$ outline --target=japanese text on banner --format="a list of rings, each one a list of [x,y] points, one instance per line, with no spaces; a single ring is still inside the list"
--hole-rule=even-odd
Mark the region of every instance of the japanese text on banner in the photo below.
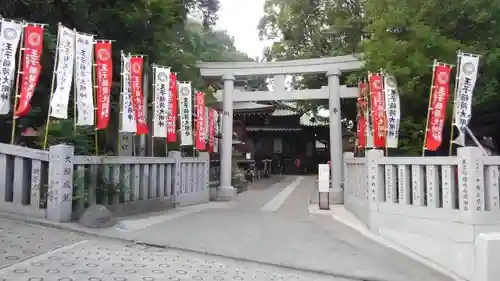
[[[465,54],[460,54],[460,64],[458,70],[458,88],[455,103],[454,125],[457,126],[459,135],[454,141],[457,145],[465,146],[465,128],[468,124],[472,115],[472,102],[473,92],[477,77],[479,61],[479,57],[475,55]]]
[[[76,125],[81,126],[89,126],[94,125],[94,111],[93,90],[92,75],[93,53],[93,36],[76,33],[76,57],[75,78],[76,88],[77,118]]]
[[[111,53],[112,49],[111,42],[104,42],[100,41],[95,43],[96,65],[97,87],[97,129],[100,130],[107,128],[109,123],[110,115],[110,96],[113,70],[112,65],[112,58]]]
[[[153,136],[156,137],[167,138],[168,109],[169,97],[170,71],[170,67],[162,67],[156,66],[155,71],[154,99],[153,128]]]
[[[191,82],[179,82],[178,85],[179,112],[180,114],[180,131],[181,145],[186,146],[193,145],[192,126],[192,97]]]
[[[427,130],[425,138],[424,149],[431,151],[435,151],[441,146],[444,126],[446,115],[446,111],[450,88],[450,83],[451,67],[446,65],[436,65],[434,71],[434,78],[431,97],[430,96],[431,101],[429,111],[429,120],[427,120]]]
[[[0,69],[1,67],[0,76],[0,115],[4,115],[9,113],[11,104],[10,103],[12,90],[15,76],[16,60],[16,55],[23,29],[23,25],[19,23],[1,20],[0,39]]]
[[[130,61],[130,57],[123,54],[121,55],[122,65],[122,86],[121,93],[122,97],[121,116],[121,125],[120,132],[127,132],[134,133],[137,131],[136,126],[136,120],[135,116],[133,103],[132,99],[131,84]]]
[[[25,50],[23,54],[23,63],[21,85],[21,89],[18,107],[15,113],[16,118],[25,116],[28,114],[31,107],[31,100],[34,94],[39,78],[41,71],[40,59],[42,54],[43,46],[43,34],[44,30],[42,26],[27,25],[25,28],[24,41],[24,46]]]
[[[195,145],[196,149],[201,150],[205,150],[206,148],[206,131],[205,126],[206,122],[205,118],[206,116],[205,109],[204,93],[199,91],[196,94],[196,132],[195,136],[196,140]]]
[[[52,96],[50,104],[50,116],[61,119],[68,119],[68,105],[73,77],[75,56],[75,32],[61,25],[58,32],[59,34],[59,45],[57,49],[58,54],[56,84],[56,88]]]
[[[366,89],[365,91],[366,86],[364,82],[360,82],[358,87],[359,91],[358,97],[357,100],[357,112],[358,116],[357,125],[357,131],[358,147],[361,148],[365,148],[366,146],[366,120],[365,120],[367,108],[366,97],[365,98],[366,93]]]
[[[215,138],[215,118],[216,110],[214,109],[209,108],[208,111],[208,143],[209,143],[208,147],[209,153],[213,153],[214,152]]]
[[[386,122],[385,117],[385,104],[383,92],[382,80],[382,76],[379,74],[370,74],[369,77],[369,81],[371,100],[371,114],[373,134],[374,144],[374,148],[381,148],[385,147],[385,126]]]
[[[177,141],[176,131],[177,111],[177,78],[175,73],[171,72],[170,77],[168,108],[168,114],[167,137],[167,142],[173,143]]]
[[[131,74],[130,79],[132,98],[132,102],[134,109],[135,113],[136,125],[136,134],[139,135],[148,134],[148,127],[146,122],[146,118],[144,114],[144,102],[142,85],[143,65],[143,58],[139,56],[134,56],[130,58],[130,72]]]
[[[388,74],[384,74],[384,84],[386,121],[386,128],[387,132],[386,137],[386,146],[390,148],[398,148],[399,127],[401,115],[400,114],[400,102],[399,93],[396,80],[393,75]]]

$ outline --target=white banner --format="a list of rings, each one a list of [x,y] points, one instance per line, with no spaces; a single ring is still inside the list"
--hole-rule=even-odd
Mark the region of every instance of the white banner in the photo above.
[[[167,136],[168,107],[169,96],[170,74],[170,67],[158,67],[158,65],[155,69],[154,101],[153,124],[153,137],[157,137],[166,138]]]
[[[77,119],[76,125],[81,126],[90,126],[94,125],[94,105],[92,76],[93,54],[93,36],[76,33],[76,52],[75,67],[76,71],[75,75],[76,91]]]
[[[218,136],[220,132],[219,119],[219,115],[218,111],[214,110],[215,129],[215,134],[214,145],[213,152],[216,153],[218,152],[219,144],[219,140]]]
[[[10,113],[11,95],[12,89],[15,77],[16,59],[16,55],[23,29],[23,25],[18,23],[1,20],[0,34],[1,32],[0,43],[0,64],[1,68],[0,75],[0,115],[4,115]]]
[[[460,64],[458,70],[458,87],[456,91],[454,122],[453,124],[458,128],[459,135],[453,142],[459,145],[465,146],[465,128],[468,124],[472,115],[472,102],[473,92],[477,77],[479,62],[479,56],[471,54],[462,54],[460,56]]]
[[[68,119],[68,105],[73,77],[74,64],[75,58],[75,32],[61,25],[58,32],[59,40],[59,45],[57,46],[58,58],[56,73],[56,88],[52,96],[50,103],[50,116],[61,119]]]
[[[132,102],[131,93],[130,68],[130,57],[123,54],[121,55],[122,65],[122,86],[121,93],[122,97],[121,106],[121,126],[120,131],[125,132],[136,133],[136,125],[135,114]]]
[[[193,145],[192,124],[192,95],[191,82],[179,82],[178,85],[179,110],[180,118],[180,138],[181,140],[180,145],[189,146]]]
[[[386,109],[387,127],[386,142],[386,146],[390,148],[397,148],[398,146],[399,127],[401,115],[400,114],[400,102],[399,93],[396,80],[392,75],[388,74],[384,74],[384,85],[385,103]]]

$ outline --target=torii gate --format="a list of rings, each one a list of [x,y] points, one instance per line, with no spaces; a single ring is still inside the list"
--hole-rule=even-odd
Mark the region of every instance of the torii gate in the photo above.
[[[329,115],[330,149],[332,187],[331,196],[334,202],[344,199],[341,186],[343,181],[343,165],[342,134],[340,98],[356,98],[359,90],[355,87],[340,86],[339,77],[343,72],[358,70],[363,66],[363,62],[352,55],[344,56],[272,62],[199,62],[198,66],[202,77],[222,77],[224,82],[223,99],[221,162],[220,186],[217,191],[218,199],[229,200],[236,195],[237,191],[231,184],[231,174],[233,123],[233,102],[253,101],[296,100],[329,99]],[[286,91],[285,86],[285,76],[295,74],[317,74],[325,72],[328,79],[328,86],[317,89],[310,89]],[[248,92],[234,89],[235,76],[274,76],[274,91],[256,91]]]

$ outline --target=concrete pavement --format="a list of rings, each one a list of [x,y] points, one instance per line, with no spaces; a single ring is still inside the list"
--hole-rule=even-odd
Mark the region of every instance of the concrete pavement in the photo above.
[[[144,215],[124,220],[114,228],[105,230],[95,230],[83,229],[77,225],[63,225],[76,230],[165,248],[149,247],[132,247],[125,242],[103,240],[99,238],[74,236],[74,248],[63,250],[56,263],[48,256],[40,256],[41,264],[46,262],[67,273],[57,275],[62,280],[142,280],[179,280],[328,280],[337,281],[372,280],[395,281],[447,281],[451,279],[395,251],[373,242],[352,229],[332,219],[330,215],[309,214],[310,189],[315,187],[315,177],[285,177],[265,189],[263,181],[238,196],[234,202],[218,202],[178,209],[149,216]],[[23,272],[35,270],[32,264],[16,265],[0,270],[0,276],[16,276],[9,280],[30,280],[17,277]],[[70,272],[61,262],[71,263],[90,274],[85,276],[98,279],[83,279],[79,275],[67,276]],[[168,272],[161,267],[166,265],[161,259],[166,253],[174,255],[169,257],[179,263],[169,263]],[[189,274],[181,274],[189,264],[188,260],[197,260],[196,265],[191,265]],[[204,277],[195,275],[215,263],[213,271],[204,272]],[[45,268],[36,271],[40,275],[52,268]],[[135,264],[148,264],[144,267],[135,268]],[[152,269],[164,271],[155,275]],[[136,270],[132,275],[124,269]],[[50,278],[31,280],[58,280]],[[87,261],[77,257],[92,259]],[[241,272],[249,274],[242,277]],[[112,266],[119,263],[124,266]]]
[[[353,281],[347,279],[337,278],[333,279],[329,276],[281,268],[205,255],[138,245],[134,243],[126,243],[122,241],[94,238],[65,231],[18,223],[3,219],[0,222],[0,281],[134,281],[141,280],[145,281],[166,280],[174,281],[189,280],[282,280]]]

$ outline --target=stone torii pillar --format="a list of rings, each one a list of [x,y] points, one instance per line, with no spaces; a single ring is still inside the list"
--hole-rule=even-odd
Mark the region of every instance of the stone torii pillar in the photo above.
[[[341,105],[340,101],[341,97],[341,91],[339,79],[341,72],[339,69],[329,69],[326,74],[328,81],[328,90],[329,94],[328,98],[329,102],[329,123],[330,145],[330,157],[331,163],[330,167],[331,175],[331,188],[330,197],[331,203],[336,204],[343,203],[343,156],[343,142],[341,116]]]
[[[231,74],[224,74],[222,77],[224,82],[223,97],[222,133],[221,159],[220,180],[220,186],[217,190],[217,198],[223,201],[230,200],[237,194],[237,190],[231,185],[232,175],[232,153],[233,119],[233,94],[235,77]]]

